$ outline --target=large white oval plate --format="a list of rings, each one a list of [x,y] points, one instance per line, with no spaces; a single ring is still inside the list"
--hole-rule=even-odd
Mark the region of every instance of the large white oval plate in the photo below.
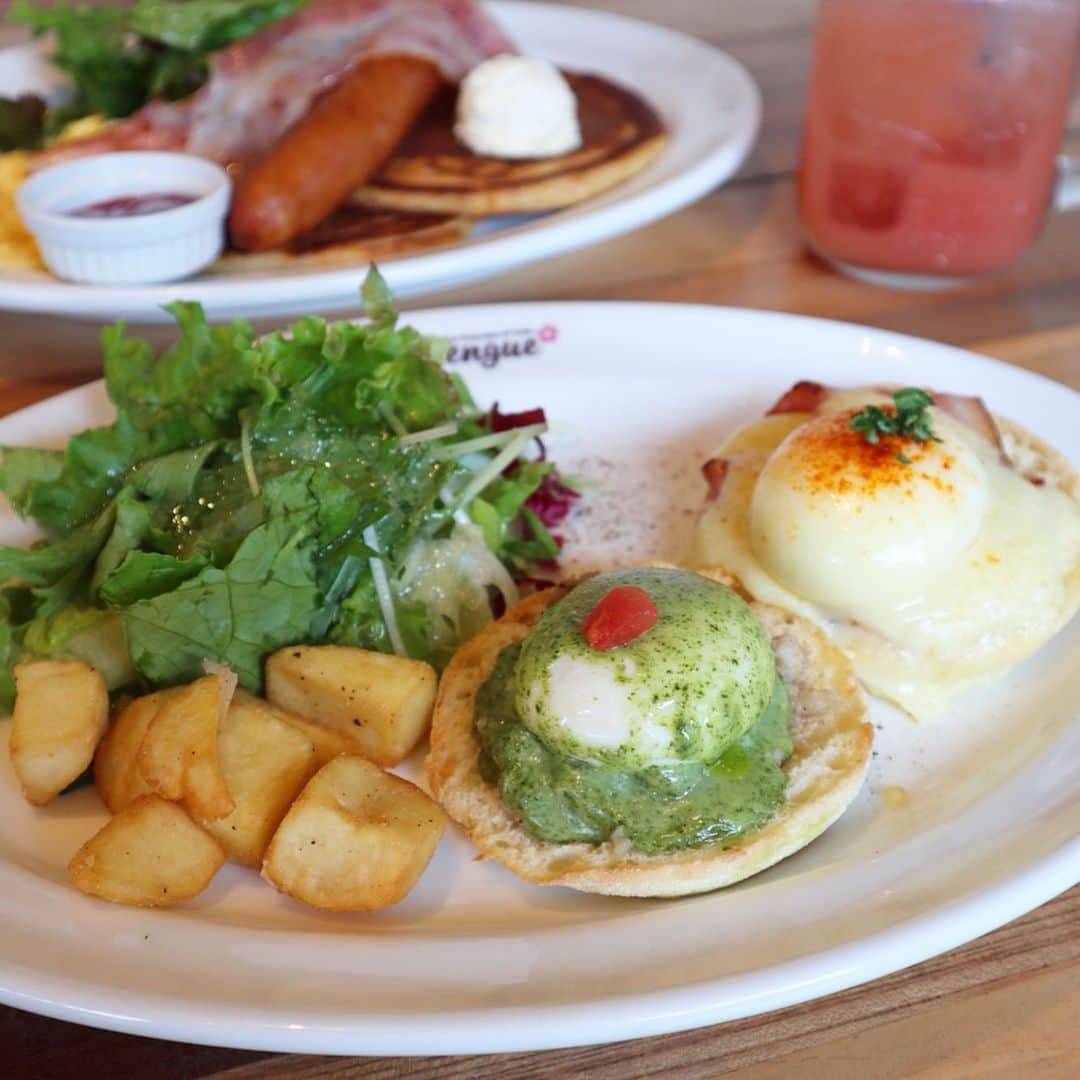
[[[743,68],[727,54],[692,37],[645,22],[611,14],[544,4],[498,0],[489,7],[523,52],[546,57],[569,69],[597,72],[632,87],[655,106],[670,130],[670,140],[659,158],[635,178],[576,207],[541,216],[493,219],[480,225],[472,239],[446,248],[388,261],[382,268],[396,296],[402,299],[502,273],[514,267],[592,244],[641,226],[691,203],[731,176],[749,152],[760,124],[761,106],[758,88]],[[169,321],[160,306],[179,298],[201,301],[211,318],[287,316],[310,310],[329,311],[355,307],[366,265],[351,268],[301,273],[271,272],[202,277],[169,286],[97,287],[63,283],[45,272],[0,272],[0,309],[49,313],[94,320]]]
[[[874,705],[878,749],[865,790],[845,817],[818,842],[766,873],[727,891],[678,901],[617,900],[525,885],[497,865],[478,861],[460,836],[449,834],[417,889],[401,906],[373,916],[329,916],[284,900],[248,871],[228,866],[201,898],[169,913],[119,908],[84,897],[65,883],[65,861],[105,817],[92,790],[83,790],[40,812],[23,803],[0,749],[0,999],[22,1008],[100,1026],[182,1040],[295,1051],[408,1054],[522,1050],[621,1039],[718,1022],[828,994],[952,948],[1037,906],[1080,878],[1080,732],[1073,720],[1080,694],[1076,624],[1000,684],[965,699],[953,715],[922,729],[885,706]],[[572,565],[679,555],[704,491],[697,468],[724,433],[757,413],[799,377],[845,385],[886,380],[982,394],[993,408],[1026,424],[1080,462],[1075,395],[1061,385],[953,348],[848,325],[757,312],[671,305],[527,304],[428,311],[408,319],[454,339],[453,361],[483,403],[497,400],[504,411],[544,404],[553,427],[548,449],[589,486],[567,549]],[[1,443],[52,443],[109,415],[99,383],[47,401],[0,422]],[[890,784],[907,789],[909,805],[893,809],[881,796]],[[7,515],[2,540],[25,535]]]

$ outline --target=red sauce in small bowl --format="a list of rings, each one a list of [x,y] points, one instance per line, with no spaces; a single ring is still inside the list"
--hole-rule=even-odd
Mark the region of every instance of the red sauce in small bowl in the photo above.
[[[141,195],[123,195],[93,203],[68,211],[69,216],[81,218],[120,218],[158,213],[178,208],[196,201],[199,196],[182,193],[163,192]]]

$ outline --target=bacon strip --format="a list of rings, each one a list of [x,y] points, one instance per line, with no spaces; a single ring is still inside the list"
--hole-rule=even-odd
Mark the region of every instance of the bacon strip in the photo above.
[[[797,412],[816,412],[830,392],[829,388],[822,384],[811,381],[800,381],[795,384],[779,398],[776,402],[768,411],[767,415],[772,415]]]
[[[729,468],[729,463],[727,459],[718,457],[707,460],[702,467],[702,472],[708,487],[708,499],[713,502],[721,493]]]
[[[997,447],[1003,463],[1009,464],[1000,430],[993,416],[980,397],[943,393],[931,392],[935,405],[952,418],[974,430]]]
[[[35,169],[64,159],[112,150],[181,150],[232,165],[261,155],[310,110],[314,99],[332,87],[362,59],[382,55],[412,55],[433,61],[447,80],[455,82],[483,59],[517,50],[474,0],[313,0],[295,14],[212,55],[208,81],[194,94],[178,103],[155,101],[96,136],[67,143],[36,156]]]

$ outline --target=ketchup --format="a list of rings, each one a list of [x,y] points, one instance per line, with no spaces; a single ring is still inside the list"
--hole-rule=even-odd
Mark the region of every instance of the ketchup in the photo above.
[[[141,195],[124,195],[93,203],[68,211],[69,216],[84,218],[115,218],[146,215],[167,211],[194,202],[198,196],[181,193],[164,192]]]

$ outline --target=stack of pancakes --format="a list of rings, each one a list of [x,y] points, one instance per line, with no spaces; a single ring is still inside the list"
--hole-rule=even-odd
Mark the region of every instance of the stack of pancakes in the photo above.
[[[220,273],[274,270],[289,266],[299,269],[317,269],[379,261],[451,243],[466,237],[475,217],[544,212],[572,205],[605,191],[636,174],[658,156],[668,136],[654,109],[635,93],[600,76],[564,73],[577,98],[583,145],[569,154],[544,159],[504,160],[473,155],[453,134],[457,87],[446,86],[388,161],[346,204],[313,230],[282,249],[260,254],[226,253],[212,269]]]

